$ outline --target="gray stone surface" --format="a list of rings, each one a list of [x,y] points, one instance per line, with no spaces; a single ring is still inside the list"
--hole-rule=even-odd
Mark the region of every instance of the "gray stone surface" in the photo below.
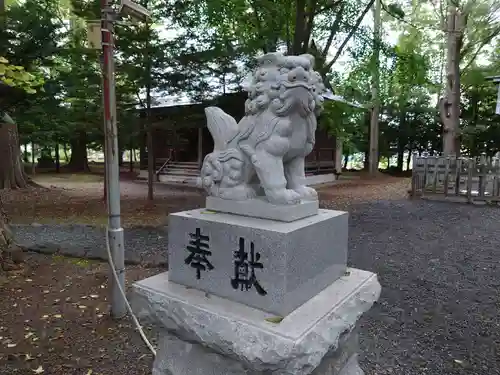
[[[153,364],[152,375],[205,375],[209,374],[220,375],[268,375],[269,371],[254,371],[242,362],[216,352],[197,343],[184,341],[166,331],[161,331],[157,350],[158,354]],[[324,357],[320,364],[310,375],[363,375],[364,373],[359,365],[357,355],[357,335],[347,333],[342,336],[348,338],[339,340],[338,346],[332,353]],[[280,370],[273,370],[273,374],[283,374]]]
[[[327,371],[335,369],[335,364],[322,362],[335,360],[346,363],[339,374],[354,375],[358,367],[355,355],[351,354],[355,349],[355,337],[352,332],[362,314],[366,312],[379,297],[381,288],[374,273],[350,268],[349,273],[332,284],[286,317],[279,323],[272,323],[267,320],[273,316],[264,311],[180,285],[169,281],[168,273],[162,273],[134,284],[132,299],[133,309],[140,319],[147,320],[163,327],[162,338],[154,368],[153,375],[195,375],[199,374],[236,375],[327,375]],[[338,348],[346,352],[339,353]]]
[[[348,232],[348,215],[345,211],[319,210],[317,215],[289,223],[212,212],[200,209],[169,215],[169,242],[168,246],[170,278],[174,282],[192,287],[282,316],[286,315],[314,296],[344,274],[346,267]],[[252,284],[249,289],[233,281],[235,274],[235,260],[243,238],[244,248],[251,261],[251,242],[254,244],[255,259],[263,267],[254,269],[258,285]],[[208,237],[207,241],[211,254],[205,257],[211,264],[203,263],[204,269],[198,273],[194,263],[189,262],[191,253],[187,248],[190,243],[195,244],[192,235],[198,232]]]
[[[206,199],[206,208],[213,211],[241,215],[251,217],[290,222],[318,214],[319,204],[318,200],[303,201],[294,205],[276,205],[270,203],[263,198],[257,198],[240,201],[224,199],[216,197],[208,196]]]
[[[318,367],[313,371],[311,375],[335,375],[339,374],[343,371],[346,372],[346,369],[353,368],[353,362],[357,365],[357,356],[359,345],[358,328],[357,326],[351,331],[345,331],[339,336],[338,345],[330,350],[325,356]],[[350,361],[353,359],[354,357],[354,361]]]

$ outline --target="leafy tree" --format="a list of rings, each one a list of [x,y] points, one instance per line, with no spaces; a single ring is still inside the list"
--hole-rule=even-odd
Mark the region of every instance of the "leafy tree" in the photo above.
[[[43,89],[34,94],[34,87],[40,86],[46,75],[41,68],[49,64],[58,38],[56,34],[57,28],[52,12],[55,0],[46,0],[40,1],[26,0],[23,4],[13,4],[5,14],[4,22],[0,31],[0,56],[3,56],[0,78],[4,84],[15,87],[32,94],[31,98],[18,101],[10,108],[13,115],[27,109],[33,96],[43,95]],[[2,158],[0,170],[0,188],[14,188],[26,186],[26,181],[20,160],[18,125],[11,120],[2,128],[1,145],[2,150],[8,150],[10,157]],[[3,107],[4,112],[8,109]]]
[[[219,51],[225,51],[227,57],[249,64],[256,54],[279,50],[283,50],[290,54],[312,53],[316,58],[317,69],[326,79],[335,63],[348,47],[349,43],[357,39],[369,40],[368,31],[360,25],[373,4],[374,0],[341,1],[317,0],[313,1],[299,0],[257,0],[250,2],[242,0],[194,0],[189,2],[173,1],[167,2],[166,15],[183,30],[179,38],[185,40],[194,40],[179,54],[180,58],[187,57],[191,62],[193,56],[207,56],[202,61],[207,61]],[[327,87],[332,88],[329,80],[325,80]]]
[[[31,93],[39,86],[40,82],[22,68],[18,66],[11,65],[4,57],[0,57],[0,72],[4,72],[0,76],[0,99],[2,106],[0,125],[0,152],[2,157],[0,164],[0,189],[9,188],[26,187],[26,182],[21,165],[21,158],[18,140],[18,133],[16,125],[8,115],[4,112],[5,96],[11,96],[15,90],[25,90]],[[5,213],[3,209],[3,205],[0,196],[0,272],[14,268],[22,259],[22,251],[14,242],[12,234],[8,226],[8,221]]]

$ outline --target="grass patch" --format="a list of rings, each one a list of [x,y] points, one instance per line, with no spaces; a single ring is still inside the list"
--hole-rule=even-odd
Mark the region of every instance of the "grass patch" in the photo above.
[[[93,265],[101,263],[103,261],[82,258],[72,257],[58,254],[54,254],[53,256],[52,254],[52,260],[56,263],[62,263],[66,264],[68,263],[79,267],[86,268],[90,267]]]

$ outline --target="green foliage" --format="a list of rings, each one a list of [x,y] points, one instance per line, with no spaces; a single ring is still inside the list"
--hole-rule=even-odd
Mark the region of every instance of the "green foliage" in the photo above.
[[[343,103],[327,101],[318,125],[343,140],[346,153],[367,152],[371,101],[372,78],[374,73],[373,48],[379,46],[381,53],[380,80],[380,150],[383,157],[400,156],[398,163],[401,168],[401,156],[409,151],[440,150],[441,125],[436,114],[436,102],[444,83],[444,49],[439,6],[444,0],[430,2],[402,1],[383,3],[384,39],[374,44],[370,22],[372,1],[368,0],[312,0],[190,0],[140,0],[153,13],[150,24],[123,22],[115,24],[116,48],[115,54],[117,111],[121,147],[139,147],[144,122],[135,108],[155,105],[155,98],[168,95],[180,95],[202,102],[224,93],[240,90],[243,79],[253,65],[256,55],[278,49],[290,53],[311,53],[316,57],[318,69],[334,93],[367,108],[357,109]],[[26,0],[10,3],[0,35],[0,79],[6,85],[18,87],[30,93],[11,110],[19,126],[22,142],[35,142],[42,147],[52,147],[57,143],[74,145],[84,133],[88,147],[100,149],[103,143],[100,51],[88,49],[86,21],[100,19],[100,0]],[[500,149],[500,126],[495,112],[496,88],[483,77],[499,73],[498,14],[499,5],[492,0],[483,0],[472,3],[462,50],[462,137],[465,152],[476,154],[483,151],[490,153]],[[396,43],[389,42],[388,35],[397,33]]]
[[[26,92],[31,94],[36,92],[36,88],[43,84],[43,78],[30,73],[26,71],[24,67],[15,65],[11,65],[8,60],[0,56],[0,81],[8,86],[20,88]]]

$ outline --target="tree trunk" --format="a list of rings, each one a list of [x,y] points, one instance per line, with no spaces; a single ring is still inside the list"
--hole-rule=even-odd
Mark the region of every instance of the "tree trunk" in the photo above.
[[[7,217],[5,213],[3,208],[3,204],[0,197],[0,274],[4,271],[10,271],[19,268],[19,264],[23,261],[23,254],[22,250],[15,242],[11,231],[9,227]]]
[[[448,8],[447,27],[447,61],[446,88],[445,97],[440,99],[439,106],[440,117],[443,124],[443,155],[449,155],[453,154],[458,156],[460,151],[460,96],[460,57],[461,43],[463,36],[463,28],[465,21],[464,16],[451,1]]]
[[[19,141],[17,125],[13,123],[0,123],[0,189],[8,189],[25,188],[27,185],[27,181],[22,164],[21,154],[21,150],[19,146]]]
[[[36,173],[36,162],[35,157],[36,148],[34,142],[32,142],[31,145],[32,152],[31,155],[31,174],[33,177]]]
[[[364,154],[363,166],[363,170],[369,170],[370,162],[370,153],[369,151],[365,151]]]
[[[374,176],[378,173],[379,163],[379,125],[380,103],[379,95],[380,81],[380,61],[381,25],[381,0],[376,0],[374,6],[374,21],[373,54],[372,59],[373,63],[372,82],[372,100],[373,106],[371,111],[370,132],[369,143],[370,141],[369,152],[369,169],[370,175]]]
[[[397,161],[397,169],[400,173],[401,172],[403,171],[404,159],[404,152],[405,150],[403,145],[402,147],[401,143],[398,148]],[[389,158],[388,158],[389,160],[391,159]]]
[[[24,145],[23,159],[24,163],[29,163],[29,158],[27,148],[28,144],[26,142]]]
[[[60,144],[56,143],[55,150],[55,159],[56,173],[60,173],[60,156],[59,145]]]
[[[119,149],[118,156],[118,161],[119,167],[122,167],[124,162],[124,153],[125,151],[121,149]]]
[[[132,146],[130,146],[129,157],[129,171],[132,173],[134,170],[134,150]]]
[[[63,149],[65,161],[65,163],[68,163],[69,159],[69,157],[67,151],[68,151],[67,149],[67,145],[65,144],[63,144]]]
[[[345,155],[344,156],[344,162],[343,169],[346,170],[348,165],[349,157],[349,155],[347,154]]]
[[[80,172],[89,172],[90,170],[88,165],[87,146],[87,139],[85,131],[79,131],[76,138],[70,140],[71,151],[71,155],[70,160],[67,167],[73,171]]]

